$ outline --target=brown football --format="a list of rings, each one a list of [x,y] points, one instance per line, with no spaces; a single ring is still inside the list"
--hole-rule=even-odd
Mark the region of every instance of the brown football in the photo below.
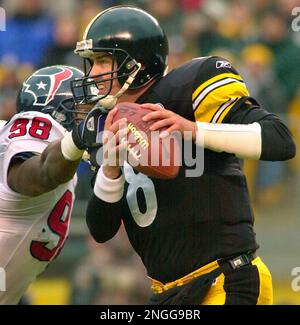
[[[113,121],[114,122],[122,118],[126,118],[127,122],[128,134],[127,138],[128,142],[127,151],[127,162],[131,165],[138,171],[153,178],[166,179],[170,179],[174,178],[178,175],[180,163],[180,152],[179,139],[172,134],[164,139],[160,139],[158,131],[151,132],[149,128],[157,120],[153,120],[145,122],[141,119],[152,110],[143,108],[138,104],[134,103],[124,102],[116,105],[117,111]]]

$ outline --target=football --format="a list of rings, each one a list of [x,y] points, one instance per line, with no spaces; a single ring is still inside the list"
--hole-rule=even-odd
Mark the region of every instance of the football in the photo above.
[[[139,172],[154,178],[163,179],[170,179],[174,178],[178,175],[180,163],[180,152],[179,139],[175,136],[171,134],[171,135],[163,139],[159,137],[159,131],[150,132],[150,126],[158,120],[143,121],[142,118],[152,110],[143,108],[138,104],[134,103],[124,102],[116,105],[117,112],[114,118],[113,122],[117,121],[122,118],[126,118],[128,131],[127,138],[128,143],[127,148],[127,154],[126,158],[127,162]]]

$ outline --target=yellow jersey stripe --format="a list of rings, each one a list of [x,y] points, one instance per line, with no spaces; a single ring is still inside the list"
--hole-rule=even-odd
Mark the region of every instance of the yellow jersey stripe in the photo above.
[[[244,84],[239,82],[233,82],[228,84],[225,84],[217,88],[210,92],[208,96],[206,96],[198,106],[194,112],[194,114],[196,121],[205,122],[211,122],[215,116],[218,116],[216,122],[221,122],[225,117],[232,107],[231,103],[227,106],[223,107],[230,101],[233,101],[240,98],[244,96],[249,96],[249,92]],[[217,114],[221,108],[221,114]]]
[[[204,99],[213,91],[218,88],[223,86],[224,85],[232,83],[239,83],[244,86],[246,85],[242,82],[232,78],[226,78],[221,80],[220,80],[209,86],[204,89],[198,96],[193,103],[193,109],[195,110]]]
[[[228,113],[234,105],[236,103],[237,99],[235,101],[224,110],[216,121],[216,123],[222,123],[223,120]]]
[[[220,106],[218,110],[215,113],[213,117],[210,122],[214,123],[218,122],[218,121],[223,114],[225,116],[224,112],[228,112],[233,105],[235,104],[238,99],[237,97],[229,100]]]
[[[201,91],[207,87],[207,86],[211,85],[216,82],[222,79],[227,78],[232,78],[237,79],[241,81],[243,81],[242,77],[240,75],[232,73],[222,73],[224,74],[220,74],[210,79],[198,86],[198,88],[193,92],[192,97],[192,101],[194,101]]]

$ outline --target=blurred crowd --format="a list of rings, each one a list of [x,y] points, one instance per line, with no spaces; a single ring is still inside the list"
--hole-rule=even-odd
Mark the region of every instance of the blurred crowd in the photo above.
[[[113,5],[126,4],[136,5],[146,10],[158,19],[168,36],[170,50],[169,65],[171,69],[194,57],[212,55],[219,55],[229,59],[242,75],[251,93],[264,108],[281,116],[290,127],[299,143],[300,107],[300,32],[292,31],[292,9],[300,6],[300,0],[145,0],[127,1],[105,0],[66,0],[62,1],[48,0],[0,0],[0,6],[6,10],[6,32],[0,32],[0,119],[9,119],[15,112],[15,98],[21,82],[37,68],[54,64],[66,64],[82,68],[82,60],[73,53],[76,42],[80,40],[89,21],[102,10]],[[87,238],[86,243],[90,253],[78,265],[72,281],[73,288],[72,303],[132,303],[143,302],[147,291],[140,282],[145,283],[145,273],[138,271],[142,267],[137,257],[132,255],[127,239],[121,237],[106,246],[93,244]],[[298,174],[299,162],[295,158],[292,163],[252,162],[245,165],[251,194],[256,207],[277,204],[287,193],[287,175]],[[82,180],[78,189],[78,199],[85,202],[90,192],[86,191],[90,174],[87,165],[82,165],[79,172]],[[122,295],[123,291],[131,293],[127,298]],[[118,241],[127,245],[120,247]]]

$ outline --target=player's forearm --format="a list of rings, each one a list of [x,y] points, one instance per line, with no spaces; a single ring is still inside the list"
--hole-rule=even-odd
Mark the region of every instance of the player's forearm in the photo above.
[[[278,117],[274,116],[273,115],[272,119],[266,119],[259,122],[261,126],[262,130],[262,153],[260,158],[261,160],[276,161],[281,161],[290,159],[296,156],[296,146],[291,133],[287,127],[282,123]]]
[[[112,179],[103,173],[103,166],[98,171],[95,181],[94,188],[94,193],[88,204],[86,219],[89,230],[94,239],[98,242],[105,242],[114,236],[118,230],[121,224],[122,209],[121,202],[123,195],[125,179],[122,173],[118,178]]]
[[[89,201],[87,210],[86,215],[86,219],[87,225],[92,236],[97,242],[101,243],[105,242],[113,237],[117,232],[120,227],[121,223],[121,203],[120,201],[113,203],[108,203],[100,199],[99,199],[94,193]]]
[[[69,181],[73,178],[75,174],[81,159],[81,155],[75,160],[67,160],[63,155],[61,149],[61,141],[56,141],[49,145],[44,151],[41,156],[42,174],[41,178],[42,182],[45,187],[47,186],[53,189],[60,185],[65,183]],[[48,182],[51,185],[47,185]]]
[[[58,140],[48,145],[39,158],[32,162],[32,166],[28,170],[32,169],[35,177],[34,178],[35,181],[31,182],[32,186],[29,188],[23,188],[21,194],[36,196],[48,192],[69,181],[74,177],[84,151],[85,150],[79,149],[73,140],[72,132],[68,132],[61,140]],[[28,166],[24,165],[25,169]],[[36,164],[34,169],[34,163]]]
[[[78,148],[78,147],[74,142],[72,135],[74,131],[65,134],[64,139],[63,137],[60,141],[56,141],[50,144],[44,151],[41,156],[42,171],[41,180],[43,187],[48,189],[53,189],[60,185],[65,183],[69,181],[73,178],[82,157],[84,150]]]
[[[72,179],[78,166],[80,159],[75,161],[69,161],[64,158],[61,152],[60,145],[61,147],[60,141],[55,141],[46,148],[40,156],[35,156],[24,162],[12,165],[8,174],[8,185],[15,191],[24,195],[33,196],[37,196],[50,191]]]
[[[261,121],[247,124],[221,124],[201,123],[197,122],[198,129],[196,142],[204,147],[214,151],[231,153],[242,159],[247,159],[277,161],[287,160],[294,157],[296,152],[296,148],[291,134],[286,126],[277,118],[273,116],[271,116]]]
[[[207,149],[218,152],[224,152],[233,154],[242,159],[252,159],[259,160],[262,152],[262,147],[261,126],[257,123],[243,125],[241,124],[218,124],[197,122],[197,129],[196,144],[197,144]]]

